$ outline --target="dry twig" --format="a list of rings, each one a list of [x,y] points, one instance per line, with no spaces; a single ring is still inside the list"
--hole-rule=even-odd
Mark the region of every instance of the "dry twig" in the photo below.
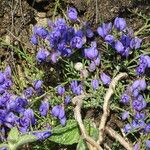
[[[103,150],[92,138],[88,135],[84,126],[81,115],[81,109],[83,101],[83,98],[85,98],[85,96],[83,93],[82,95],[74,97],[72,101],[74,105],[75,104],[76,105],[74,109],[74,112],[75,118],[77,121],[79,126],[84,139],[86,140],[88,147],[90,150],[94,150],[96,148],[98,150]]]
[[[107,119],[107,118],[109,115],[109,101],[114,92],[114,90],[116,86],[118,81],[123,78],[127,77],[127,73],[121,73],[117,75],[112,81],[109,86],[109,89],[108,89],[104,98],[103,111],[102,118],[101,116],[101,121],[99,127],[99,138],[97,142],[99,144],[101,144],[103,141],[105,126]]]
[[[133,150],[133,148],[132,144],[129,143],[125,141],[125,139],[114,130],[113,129],[109,127],[105,127],[105,130],[107,134],[108,134],[115,139],[120,142],[120,144],[126,148],[128,150]]]

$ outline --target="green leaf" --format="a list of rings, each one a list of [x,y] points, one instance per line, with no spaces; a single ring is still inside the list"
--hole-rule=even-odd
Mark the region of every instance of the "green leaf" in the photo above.
[[[52,136],[48,139],[52,141],[60,144],[71,145],[75,143],[78,143],[80,136],[80,132],[76,121],[74,120],[68,120],[66,125],[67,126],[63,127],[60,125],[56,127],[52,130]]]
[[[37,137],[33,135],[29,134],[24,134],[26,135],[22,135],[19,139],[19,140],[16,144],[15,146],[17,147],[21,147],[20,146],[25,144],[31,142],[37,141]]]
[[[90,137],[91,136],[94,140],[98,140],[99,132],[99,130],[97,128],[93,127],[92,122],[89,120],[85,120],[84,123],[86,129]]]
[[[88,150],[88,148],[86,143],[81,137],[80,139],[77,146],[76,150]]]
[[[11,129],[8,135],[8,142],[14,144],[18,142],[19,138],[19,132],[17,128],[18,127],[15,127]]]

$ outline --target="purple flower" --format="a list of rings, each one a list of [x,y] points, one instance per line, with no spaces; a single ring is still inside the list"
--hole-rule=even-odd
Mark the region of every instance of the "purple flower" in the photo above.
[[[59,111],[59,113],[58,118],[61,119],[65,116],[65,112],[63,108],[60,106]]]
[[[24,92],[24,96],[27,98],[31,98],[33,94],[33,92],[34,92],[32,87],[27,88]]]
[[[7,114],[5,118],[5,124],[7,127],[12,128],[15,124],[17,118],[16,114],[15,116],[13,112],[11,112]]]
[[[57,88],[57,92],[61,97],[65,92],[65,88],[60,85],[58,85]]]
[[[140,111],[145,108],[147,104],[142,95],[140,95],[135,99],[134,99],[132,103],[132,107],[137,111]]]
[[[39,27],[35,26],[34,29],[34,34],[39,36],[44,39],[47,37],[48,33],[48,32],[45,28],[41,27]]]
[[[38,45],[38,39],[36,35],[34,35],[36,34],[32,35],[31,39],[31,43],[35,45]]]
[[[70,42],[71,49],[72,48],[78,48],[78,49],[82,48],[83,44],[82,38],[78,36],[76,36],[72,38]]]
[[[89,28],[87,29],[86,30],[86,35],[88,38],[92,38],[94,35],[93,31]]]
[[[46,60],[46,59],[50,54],[50,52],[44,49],[40,49],[37,54],[36,56],[36,60],[39,62],[47,61]]]
[[[94,90],[98,89],[99,85],[99,80],[97,79],[93,79],[91,82],[91,84]]]
[[[61,55],[57,52],[55,52],[51,54],[51,60],[54,64],[55,63],[58,61],[58,57]]]
[[[111,79],[107,74],[103,73],[101,73],[100,76],[103,84],[105,85],[109,85],[111,81]]]
[[[79,95],[82,93],[82,87],[79,83],[79,86],[76,80],[74,81],[72,81],[71,84],[71,88],[74,94]]]
[[[41,141],[46,139],[53,134],[49,131],[45,131],[43,132],[36,132],[32,134],[35,135],[38,139],[39,140]]]
[[[133,150],[140,150],[140,143],[136,143],[133,148]]]
[[[10,79],[6,79],[4,83],[4,84],[1,85],[2,88],[6,89],[10,89],[13,84],[11,80]]]
[[[141,45],[142,40],[137,37],[133,38],[130,42],[130,47],[133,49],[138,49],[142,46]]]
[[[43,83],[43,81],[41,80],[36,80],[34,83],[34,89],[37,90],[41,89],[41,87]]]
[[[109,34],[110,35],[108,35],[105,37],[105,41],[110,44],[113,42],[114,42],[115,38],[114,40],[114,36]]]
[[[70,7],[67,12],[68,16],[70,20],[77,20],[77,16],[78,14],[75,8],[71,7]]]
[[[142,64],[140,65],[136,68],[136,73],[137,75],[141,75],[141,74],[145,73],[145,67],[146,69],[145,65]]]
[[[122,120],[127,120],[125,119],[129,118],[129,111],[124,111],[126,112],[123,112],[121,116]]]
[[[66,116],[64,116],[64,117],[60,119],[60,124],[63,126],[65,126],[66,122]]]
[[[11,78],[11,70],[10,66],[7,66],[5,69],[4,73],[6,78]]]
[[[19,128],[20,132],[25,133],[26,133],[28,129],[31,124],[31,123],[30,119],[26,117],[23,117],[18,120],[19,126]]]
[[[142,120],[134,120],[133,119],[132,124],[133,129],[140,129],[141,127],[141,129],[145,126],[145,122]]]
[[[130,133],[130,132],[132,129],[131,125],[129,123],[125,125],[124,130],[125,133]]]
[[[108,24],[104,23],[103,22],[102,26],[98,27],[97,31],[100,36],[104,38],[105,38],[105,36],[109,34],[111,31],[112,27],[112,23],[106,23]]]
[[[149,149],[150,149],[150,140],[146,140],[145,144],[146,142],[146,148]]]
[[[124,52],[124,48],[123,44],[119,41],[116,41],[115,44],[115,48],[118,53],[122,54]]]
[[[141,79],[140,82],[139,87],[140,85],[140,90],[144,91],[147,87],[145,79]]]
[[[57,117],[59,116],[59,114],[61,107],[60,105],[57,105],[53,107],[51,111],[52,116]]]
[[[150,133],[150,123],[149,123],[145,126],[144,131],[146,133]]]
[[[64,103],[65,101],[65,105],[68,105],[69,104],[71,99],[70,96],[71,95],[67,95],[65,98]]]
[[[95,41],[91,43],[91,47],[84,49],[85,58],[86,56],[88,59],[92,60],[96,59],[98,55],[98,51],[96,47],[96,42]]]
[[[101,58],[100,54],[99,54],[96,59],[93,60],[93,61],[97,67],[98,65],[99,67]]]
[[[135,89],[132,93],[134,97],[137,97],[139,94],[139,90],[137,89]]]
[[[146,116],[145,113],[136,112],[135,116],[133,117],[137,120],[144,120],[145,116]]]
[[[114,22],[114,26],[117,30],[122,31],[126,28],[126,22],[124,18],[120,18],[119,17],[115,18]]]
[[[39,109],[41,116],[46,116],[48,112],[49,108],[49,102],[43,101],[42,102],[39,108]]]
[[[134,90],[138,88],[140,84],[140,80],[135,80],[132,85],[131,87],[133,91]]]
[[[96,66],[94,62],[92,61],[89,66],[88,69],[90,72],[94,72],[96,68]]]
[[[123,94],[122,95],[120,101],[125,104],[128,104],[130,101],[130,96],[125,93]]]
[[[3,84],[5,80],[4,74],[1,72],[0,73],[0,84]]]
[[[33,110],[29,108],[25,110],[24,113],[24,117],[29,118],[31,122],[31,124],[35,125],[34,124],[36,123],[36,119],[35,119]]]

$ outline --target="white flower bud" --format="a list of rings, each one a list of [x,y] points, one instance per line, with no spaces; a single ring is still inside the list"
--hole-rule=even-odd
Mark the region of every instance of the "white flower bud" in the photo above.
[[[81,62],[77,62],[74,66],[75,70],[80,71],[83,69],[83,64]]]

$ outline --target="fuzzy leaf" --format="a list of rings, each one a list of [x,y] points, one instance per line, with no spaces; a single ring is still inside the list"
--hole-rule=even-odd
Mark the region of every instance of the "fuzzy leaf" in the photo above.
[[[61,144],[70,145],[76,143],[78,143],[80,136],[79,129],[76,121],[74,120],[68,120],[66,125],[67,126],[63,127],[60,125],[56,127],[52,130],[52,136],[48,139],[50,140],[57,143]]]

